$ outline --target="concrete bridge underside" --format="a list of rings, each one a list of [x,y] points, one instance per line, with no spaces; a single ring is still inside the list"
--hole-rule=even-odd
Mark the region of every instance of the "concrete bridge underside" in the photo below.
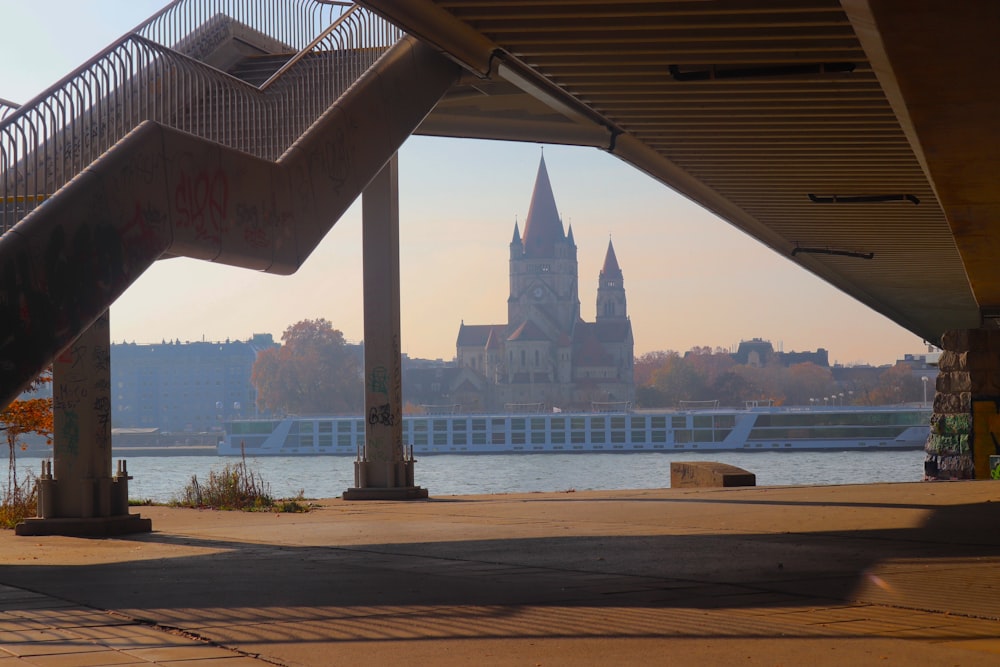
[[[261,160],[154,123],[145,122],[0,240],[2,402],[7,402],[105,312],[110,305],[156,258],[178,254],[276,272],[293,271],[411,133],[586,145],[606,150],[710,209],[780,253],[925,339],[953,352],[935,400],[945,436],[963,440],[979,475],[985,447],[969,452],[977,427],[985,444],[1000,403],[1000,374],[992,326],[1000,320],[1000,285],[993,217],[998,208],[994,143],[1000,79],[992,38],[1000,28],[1000,6],[971,0],[765,0],[749,4],[732,0],[478,2],[474,0],[364,0],[363,4],[411,34],[367,74],[277,162]],[[238,237],[239,226],[220,225],[233,233],[213,235],[197,224],[178,224],[176,189],[200,172],[226,177],[228,202],[270,207],[276,221],[265,240]],[[89,239],[93,253],[77,247],[71,274],[49,261],[54,243]],[[132,166],[137,156],[153,167],[139,184]],[[100,270],[79,275],[82,264],[97,257]]]

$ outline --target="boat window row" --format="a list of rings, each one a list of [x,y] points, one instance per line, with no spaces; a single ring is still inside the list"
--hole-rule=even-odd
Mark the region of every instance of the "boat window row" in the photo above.
[[[755,427],[807,427],[859,425],[866,426],[899,426],[926,425],[928,418],[927,412],[915,410],[913,411],[882,411],[839,413],[829,412],[813,412],[766,414],[757,415]]]
[[[796,428],[757,428],[751,429],[748,440],[791,440],[814,439],[841,440],[876,439],[891,440],[899,436],[901,429],[897,426],[832,426],[828,427]]]
[[[508,418],[404,418],[403,428],[415,433],[442,432],[534,431],[629,430],[666,429],[669,425],[665,415],[650,416],[603,416]],[[365,423],[360,419],[315,420],[296,419],[292,423],[292,432],[341,433],[364,432]],[[227,425],[232,435],[270,434],[281,424],[283,420],[250,420],[232,422]],[[732,428],[736,419],[730,415],[713,417],[695,417],[694,428]],[[688,426],[685,416],[673,416],[669,424],[671,428],[682,428]]]

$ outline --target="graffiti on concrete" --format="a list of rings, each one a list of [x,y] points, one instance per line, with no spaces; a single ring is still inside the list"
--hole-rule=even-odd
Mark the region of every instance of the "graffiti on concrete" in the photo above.
[[[389,395],[388,376],[388,372],[384,366],[376,366],[369,375],[369,392]]]
[[[351,165],[350,153],[343,128],[337,127],[331,138],[322,142],[313,153],[313,167],[323,174],[330,180],[333,191],[338,192],[344,185],[348,179],[351,171]]]
[[[376,406],[369,409],[368,423],[372,425],[390,426],[394,425],[395,421],[389,402],[384,404]]]
[[[191,229],[194,233],[194,238],[199,241],[219,242],[228,215],[229,197],[229,184],[227,174],[221,169],[197,171],[193,173],[182,172],[174,191],[174,208],[176,215],[176,226],[180,229]]]

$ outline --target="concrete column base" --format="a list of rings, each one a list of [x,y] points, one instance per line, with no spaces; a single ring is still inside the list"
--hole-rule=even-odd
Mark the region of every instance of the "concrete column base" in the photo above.
[[[143,519],[137,514],[129,514],[128,491],[128,481],[132,478],[128,473],[126,460],[118,460],[115,476],[83,480],[83,494],[66,493],[81,491],[79,486],[63,485],[53,477],[52,462],[43,459],[41,473],[37,482],[38,494],[37,517],[29,518],[15,527],[15,534],[19,536],[55,535],[85,537],[102,537],[144,532],[151,532],[151,519]],[[68,517],[69,512],[63,511],[68,507],[79,510]],[[74,496],[67,500],[66,495]]]
[[[411,449],[404,449],[404,458],[395,462],[373,462],[362,459],[355,460],[355,486],[346,490],[342,495],[343,500],[404,500],[423,499],[428,497],[428,490],[414,484],[414,460]]]
[[[50,536],[54,535],[76,537],[106,537],[145,532],[152,532],[151,519],[142,517],[136,513],[120,516],[85,518],[28,518],[14,528],[17,536]]]
[[[408,487],[388,487],[382,488],[378,487],[350,488],[345,491],[341,497],[345,500],[411,500],[424,499],[428,498],[428,490],[419,486],[410,486]]]

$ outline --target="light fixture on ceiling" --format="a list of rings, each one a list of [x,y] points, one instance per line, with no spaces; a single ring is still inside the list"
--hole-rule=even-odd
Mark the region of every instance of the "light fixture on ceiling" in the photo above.
[[[861,195],[817,195],[811,193],[807,195],[811,202],[823,204],[863,204],[872,203],[903,202],[908,201],[915,205],[920,205],[920,199],[914,195],[910,194]]]
[[[874,252],[864,252],[825,247],[804,247],[796,245],[791,254],[793,257],[799,254],[820,254],[840,256],[870,260],[874,259]]]
[[[980,307],[981,325],[982,328],[993,329],[1000,329],[1000,307],[994,306]]]
[[[674,81],[683,82],[732,79],[820,75],[831,74],[846,74],[854,71],[856,64],[851,62],[833,62],[827,63],[780,64],[765,64],[749,66],[731,66],[707,65],[700,69],[694,69],[683,71],[676,65],[669,65],[668,70]]]

